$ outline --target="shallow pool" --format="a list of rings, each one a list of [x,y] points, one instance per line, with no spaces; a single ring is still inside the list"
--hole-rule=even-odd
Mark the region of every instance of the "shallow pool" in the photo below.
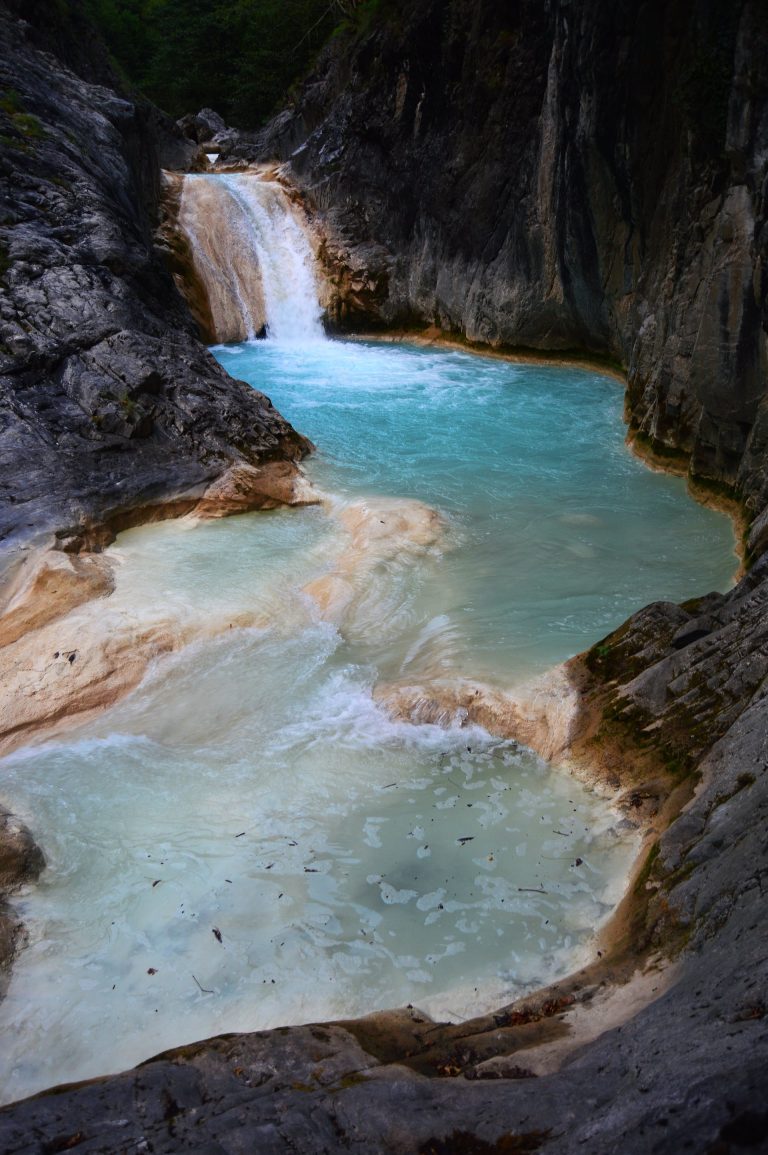
[[[113,547],[118,583],[110,605],[127,620],[161,620],[188,631],[192,643],[152,668],[137,691],[93,723],[2,760],[2,798],[31,825],[50,867],[18,905],[31,933],[0,1014],[3,1098],[10,1100],[52,1084],[121,1069],[167,1047],[218,1033],[352,1015],[409,1002],[453,1019],[491,1008],[574,967],[588,957],[595,931],[620,896],[636,842],[607,804],[527,751],[470,726],[415,726],[389,718],[372,693],[383,683],[469,676],[508,688],[592,643],[649,599],[683,597],[727,586],[736,563],[728,519],[692,503],[679,480],[646,470],[623,446],[620,389],[613,380],[588,370],[521,365],[442,350],[332,342],[293,346],[263,342],[215,350],[229,371],[258,385],[320,449],[306,470],[328,498],[324,505],[198,524],[185,520],[129,531]]]

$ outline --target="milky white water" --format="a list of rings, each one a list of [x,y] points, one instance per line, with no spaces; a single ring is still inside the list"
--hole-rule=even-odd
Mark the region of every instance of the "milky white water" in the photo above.
[[[210,523],[172,522],[123,533],[113,549],[118,585],[109,603],[113,627],[160,620],[195,640],[151,669],[139,689],[93,723],[3,759],[1,799],[28,822],[47,855],[48,870],[17,904],[31,935],[0,1011],[2,1098],[7,1101],[52,1084],[119,1070],[174,1045],[220,1033],[352,1015],[411,1002],[440,1017],[459,1018],[496,1006],[571,969],[589,956],[595,931],[620,896],[636,841],[606,804],[529,753],[473,727],[440,728],[392,721],[374,702],[376,684],[469,675],[508,688],[595,641],[643,603],[727,587],[734,564],[728,520],[690,502],[680,481],[645,470],[623,446],[619,390],[613,381],[586,370],[524,366],[447,351],[328,342],[318,337],[316,301],[303,280],[299,302],[269,304],[270,327],[287,338],[217,348],[216,355],[231,372],[256,384],[320,449],[306,470],[335,499],[323,507],[251,515]],[[233,274],[225,256],[248,242],[261,269],[269,208],[241,178],[192,178],[188,225],[200,230],[198,257],[220,281],[225,320],[235,310],[246,330],[270,292],[269,273],[245,290],[248,261]],[[312,282],[306,246],[278,216],[276,246],[287,246]],[[233,220],[222,229],[210,205]],[[293,323],[311,323],[299,341]]]
[[[216,1033],[349,1015],[412,1002],[439,1016],[461,1017],[499,1004],[570,969],[588,955],[593,932],[619,896],[633,847],[606,805],[531,755],[473,728],[445,730],[390,721],[372,702],[377,681],[458,673],[509,684],[584,646],[652,597],[680,597],[727,584],[733,561],[728,521],[688,501],[678,480],[646,471],[623,447],[616,384],[586,370],[532,368],[448,352],[326,343],[294,348],[261,343],[216,351],[228,368],[261,384],[282,410],[323,447],[308,469],[323,487],[352,500],[366,492],[419,498],[440,509],[444,521],[438,541],[359,562],[362,578],[349,611],[327,621],[304,588],[338,566],[347,548],[335,511],[318,508],[250,515],[207,524],[166,523],[124,533],[111,553],[119,562],[115,604],[126,617],[218,622],[224,631],[159,664],[131,697],[77,733],[13,755],[3,761],[3,798],[28,821],[46,851],[50,868],[19,905],[32,935],[0,1012],[4,1097],[11,1099],[49,1084],[122,1068],[169,1046]]]

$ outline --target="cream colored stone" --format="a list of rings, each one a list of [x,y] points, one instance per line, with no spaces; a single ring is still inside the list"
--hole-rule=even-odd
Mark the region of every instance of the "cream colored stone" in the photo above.
[[[294,462],[280,460],[256,467],[242,462],[234,465],[209,485],[204,494],[192,511],[194,516],[202,518],[217,518],[257,509],[272,509],[285,506],[318,504],[322,499]]]
[[[370,578],[379,567],[408,562],[437,545],[442,537],[443,527],[439,513],[422,503],[414,500],[380,498],[365,498],[346,505],[340,505],[327,498],[326,505],[339,522],[344,532],[345,542],[332,570],[307,584],[303,590],[316,604],[322,617],[342,628],[350,622],[365,600],[375,595],[375,586],[371,589]]]
[[[111,564],[102,554],[70,555],[54,549],[32,555],[19,569],[7,593],[5,605],[0,618],[0,647],[6,646],[26,634],[65,614],[77,606],[98,597],[103,597],[112,592],[114,585]]]

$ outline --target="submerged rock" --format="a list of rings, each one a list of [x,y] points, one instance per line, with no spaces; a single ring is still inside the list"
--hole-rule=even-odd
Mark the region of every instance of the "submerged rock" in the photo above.
[[[25,884],[35,881],[45,866],[45,858],[26,825],[4,807],[0,806],[0,999],[4,996],[8,982],[11,964],[17,951],[24,940],[24,928],[18,917],[6,901],[8,896]]]

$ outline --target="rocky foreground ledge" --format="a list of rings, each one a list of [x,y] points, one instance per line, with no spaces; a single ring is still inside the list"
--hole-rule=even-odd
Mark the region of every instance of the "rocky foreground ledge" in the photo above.
[[[647,832],[646,851],[624,901],[604,934],[594,965],[543,992],[468,1023],[438,1025],[412,1008],[348,1022],[227,1036],[170,1051],[124,1074],[52,1091],[0,1110],[0,1150],[10,1152],[173,1152],[186,1149],[225,1153],[443,1153],[453,1155],[520,1152],[686,1152],[726,1155],[768,1150],[768,960],[765,948],[765,887],[768,883],[768,558],[764,558],[728,595],[711,595],[681,606],[657,602],[565,669],[581,702],[564,752],[583,767],[589,765]]]

